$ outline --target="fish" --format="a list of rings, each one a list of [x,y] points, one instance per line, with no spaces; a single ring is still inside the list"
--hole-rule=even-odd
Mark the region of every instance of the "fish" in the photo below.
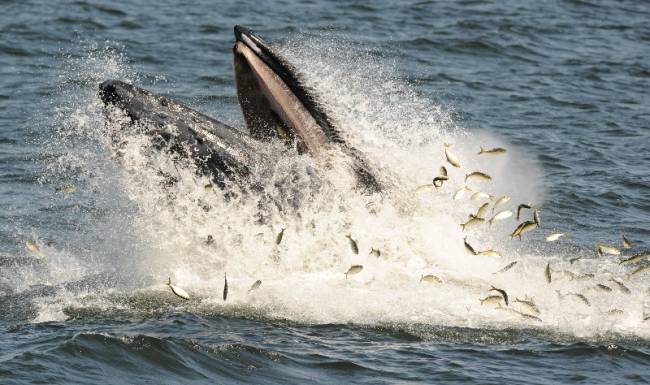
[[[519,261],[515,261],[511,262],[501,269],[497,271],[494,273],[492,274],[497,274],[505,272],[509,270],[515,266],[518,262]]]
[[[25,242],[26,248],[33,253],[40,257],[44,257],[44,255],[36,243],[32,240],[28,240],[26,241]]]
[[[422,275],[420,281],[420,282],[437,283],[443,283],[443,282],[440,278],[436,276],[431,274],[426,274],[428,275]]]
[[[492,179],[490,176],[482,172],[478,171],[473,172],[465,175],[465,181],[466,183],[468,179],[474,179],[478,181],[483,181],[483,182],[487,181],[491,181]]]
[[[639,253],[627,258],[619,260],[619,264],[629,264],[637,262],[642,260],[646,258],[650,255],[649,253]]]
[[[213,185],[210,183],[204,185],[204,190],[207,191],[212,191],[213,189]]]
[[[483,192],[479,191],[474,193],[473,193],[470,198],[472,200],[487,199],[491,200],[493,199],[493,195]]]
[[[540,211],[538,208],[534,208],[533,216],[534,220],[535,224],[536,222],[537,227],[541,227],[541,224]]]
[[[486,250],[478,252],[477,255],[484,256],[495,257],[499,258],[502,257],[501,253],[500,253],[497,251],[493,250],[489,249],[491,250]]]
[[[545,268],[545,277],[548,284],[549,282],[549,285],[552,281],[552,271],[549,263],[548,262]]]
[[[480,147],[480,152],[479,150],[478,155],[486,154],[491,155],[499,155],[504,154],[508,151],[507,150],[503,148],[497,147],[491,149],[487,149],[487,150],[482,147]]]
[[[284,233],[285,232],[285,228],[282,228],[280,232],[277,235],[275,241],[276,245],[278,245],[282,242]]]
[[[460,200],[464,195],[466,190],[470,190],[466,187],[462,187],[455,192],[453,196],[453,200]]]
[[[631,242],[624,236],[626,235],[622,235],[623,248],[625,249],[629,249],[633,247]]]
[[[446,176],[439,176],[434,178],[432,184],[435,188],[439,188],[442,187],[443,183],[448,180],[448,177]]]
[[[602,290],[606,292],[610,292],[612,291],[611,287],[608,286],[603,284],[598,284],[597,283],[596,288]]]
[[[518,236],[521,241],[523,235],[526,233],[531,231],[537,228],[537,224],[533,221],[527,221],[522,223],[521,223],[510,236],[513,237]]]
[[[648,265],[644,265],[640,266],[636,269],[630,273],[628,274],[628,278],[631,278],[644,272],[650,269],[650,264],[646,264]]]
[[[76,187],[72,185],[65,185],[67,186],[63,186],[56,189],[57,192],[62,192],[68,194],[74,193],[76,191]]]
[[[610,281],[614,282],[619,288],[623,293],[627,294],[631,294],[631,293],[630,289],[621,282],[613,278],[610,278]]]
[[[485,218],[485,214],[487,213],[489,207],[489,203],[484,203],[477,211],[477,213],[473,216],[480,218]]]
[[[547,242],[553,242],[558,240],[559,238],[564,237],[567,235],[564,233],[554,233],[547,236],[546,239]]]
[[[509,196],[505,195],[497,199],[494,205],[492,210],[493,214],[495,210],[501,205],[506,203],[510,201],[511,198]]]
[[[467,238],[466,236],[464,239],[464,244],[466,251],[473,255],[476,255],[477,253],[473,247],[468,243]]]
[[[226,272],[224,272],[224,281],[223,296],[223,300],[226,301],[228,294],[228,283],[227,279]]]
[[[588,306],[591,306],[589,301],[587,298],[587,297],[582,294],[578,293],[569,293],[569,294],[574,296],[579,299],[585,304]]]
[[[347,280],[348,275],[353,275],[357,274],[363,270],[363,266],[361,265],[352,265],[347,271],[345,274]]]
[[[434,188],[434,184],[423,184],[425,185],[418,186],[415,190],[416,193],[420,193],[432,190]]]
[[[251,286],[248,291],[248,293],[249,293],[255,290],[261,286],[262,282],[261,280],[256,280]]]
[[[446,167],[442,166],[441,165],[439,172],[439,176],[446,177],[448,177],[448,173]]]
[[[208,235],[206,241],[205,240],[206,245],[210,245],[214,243],[214,239],[212,235]]]
[[[606,313],[609,315],[622,315],[624,314],[623,310],[614,308],[615,309],[611,309]]]
[[[352,251],[354,254],[358,254],[359,253],[359,249],[357,243],[351,236],[351,234],[347,234],[346,237],[348,238],[350,247]]]
[[[532,207],[533,206],[529,203],[527,204],[523,203],[525,204],[520,204],[517,209],[517,214],[516,219],[519,220],[520,218],[520,214],[522,209],[531,209]]]
[[[615,247],[604,243],[597,243],[595,246],[598,253],[598,254],[602,256],[604,254],[619,255],[621,254],[619,250]]]
[[[381,255],[381,251],[379,249],[371,248],[371,250],[369,254],[375,257],[380,257]]]
[[[541,314],[541,312],[537,306],[533,301],[529,300],[522,300],[518,298],[515,298],[514,302],[518,303],[522,305],[528,309],[528,311],[537,315]]]
[[[168,277],[167,287],[168,286],[169,286],[172,292],[177,296],[185,300],[189,300],[190,298],[189,294],[184,290],[181,288],[171,284],[171,277]]]
[[[492,222],[503,220],[512,217],[513,213],[511,210],[504,210],[502,211],[501,211],[496,214],[488,221],[490,226],[494,223]]]
[[[445,155],[448,162],[453,166],[460,169],[461,165],[460,160],[448,149],[449,145],[445,143]]]
[[[463,231],[471,227],[473,227],[486,221],[482,218],[480,218],[473,216],[471,216],[471,220],[470,218],[467,222],[460,225]]]
[[[509,305],[508,296],[507,292],[505,290],[497,288],[493,286],[492,285],[490,291],[495,291],[500,293],[503,298],[506,305],[507,306]]]
[[[576,275],[575,274],[574,279],[577,280],[583,280],[592,279],[596,276],[594,274],[590,273],[584,273],[586,274]]]
[[[583,258],[581,257],[573,257],[575,258],[571,258],[569,261],[571,265],[575,262]]]
[[[500,295],[489,295],[482,299],[479,299],[482,305],[486,304],[491,305],[500,305],[504,298]]]

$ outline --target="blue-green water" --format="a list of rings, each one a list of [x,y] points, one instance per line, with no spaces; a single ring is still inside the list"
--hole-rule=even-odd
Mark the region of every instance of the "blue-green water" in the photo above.
[[[622,233],[634,243],[625,257],[650,249],[650,5],[643,1],[455,2],[197,2],[190,6],[170,2],[0,1],[0,383],[125,384],[302,383],[650,383],[650,294],[645,273],[628,275],[641,265],[619,265],[617,256],[595,254],[594,243],[606,242],[621,248]],[[232,70],[233,25],[247,25],[275,45],[301,72],[355,146],[366,153],[389,187],[382,199],[370,203],[346,188],[334,171],[322,191],[303,183],[295,192],[305,205],[296,212],[273,211],[264,225],[255,221],[256,204],[229,201],[203,190],[203,184],[184,169],[172,198],[159,186],[156,171],[169,166],[163,156],[142,150],[136,137],[127,149],[126,165],[113,159],[96,89],[101,81],[116,77],[173,97],[243,130]],[[513,218],[469,233],[470,243],[500,250],[502,259],[464,255],[460,224],[480,203],[450,198],[473,168],[488,171],[495,180],[481,189],[496,195],[511,194],[510,210],[528,200],[541,208],[542,226],[519,241],[506,236],[517,226]],[[507,290],[512,297],[533,299],[541,309],[538,321],[480,304],[491,284]],[[464,163],[460,171],[447,164],[452,180],[442,191],[413,192],[418,185],[429,183],[444,160],[444,140]],[[189,303],[176,299],[163,284],[169,275],[193,296]],[[273,165],[274,179],[287,183],[282,177],[300,158]],[[477,156],[479,146],[508,148],[506,156]],[[343,273],[352,263],[364,264],[364,272],[345,281]],[[231,294],[225,304],[221,298],[224,271],[228,272]],[[440,275],[443,284],[418,284],[421,274]],[[351,231],[362,253],[352,254],[345,237]],[[554,231],[570,234],[554,244],[543,239]],[[35,240],[44,256],[25,249],[25,240]],[[511,261],[519,261],[507,274],[491,274]],[[555,291],[582,293],[591,305]],[[287,228],[282,245],[274,246],[275,236],[281,227]],[[373,246],[382,249],[381,258],[363,255]],[[256,292],[245,293],[257,278],[264,282]],[[545,281],[544,266],[552,266],[552,283]],[[206,234],[214,234],[215,245],[204,245]],[[631,292],[627,295],[611,278],[623,283]]]

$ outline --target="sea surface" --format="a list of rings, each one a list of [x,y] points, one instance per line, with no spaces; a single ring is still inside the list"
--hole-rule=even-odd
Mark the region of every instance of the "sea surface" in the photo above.
[[[305,383],[612,384],[650,383],[650,271],[645,260],[620,264],[620,259],[650,251],[650,4],[646,1],[270,1],[31,1],[0,0],[0,384],[301,384]],[[107,122],[96,89],[103,80],[120,79],[176,99],[241,130],[246,130],[238,104],[232,63],[233,25],[246,25],[272,44],[297,70],[350,143],[364,153],[386,187],[381,195],[367,196],[353,189],[344,167],[309,172],[319,167],[308,157],[289,153],[284,161],[256,165],[268,178],[267,192],[279,204],[265,206],[244,198],[230,199],[203,186],[210,182],[188,166],[148,147],[147,139]],[[494,211],[513,210],[513,217],[461,230],[468,214],[506,194],[512,198]],[[520,221],[532,219],[532,209],[516,213],[520,202],[539,208],[542,225],[518,239],[509,236]],[[451,178],[439,190],[428,186],[444,164]],[[165,284],[169,278],[192,296],[188,302],[174,296]],[[510,301],[479,301],[497,293],[491,286],[507,291]],[[621,255],[595,252],[598,241],[617,247]],[[464,180],[474,169],[488,173],[492,181]],[[505,155],[478,155],[479,148],[504,147]],[[468,254],[463,239],[477,251],[496,250],[501,256]],[[123,147],[117,155],[111,141],[116,130],[122,132]],[[460,160],[460,169],[446,162],[445,149]],[[353,263],[365,266],[358,275],[343,275]],[[227,301],[222,300],[225,272],[230,286]],[[556,243],[544,240],[551,233],[566,233]],[[480,190],[494,197],[471,199]],[[347,234],[357,242],[358,254],[352,249]],[[622,235],[633,245],[623,250]],[[262,286],[248,292],[258,278]],[[275,237],[285,228],[280,245]]]

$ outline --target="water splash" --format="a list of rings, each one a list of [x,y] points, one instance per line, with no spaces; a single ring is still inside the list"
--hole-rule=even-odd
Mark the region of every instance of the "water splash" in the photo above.
[[[205,188],[209,181],[196,175],[192,167],[153,150],[147,138],[134,132],[119,132],[120,153],[114,152],[116,126],[107,127],[95,86],[106,78],[138,79],[119,54],[93,49],[64,75],[63,93],[76,95],[62,102],[59,117],[63,127],[55,143],[60,154],[51,165],[52,179],[71,179],[81,192],[69,199],[92,209],[77,218],[78,234],[70,236],[62,247],[45,248],[47,271],[24,276],[30,284],[60,285],[88,281],[88,285],[65,285],[53,296],[37,301],[37,321],[62,318],[68,309],[127,307],[165,308],[177,304],[163,284],[170,275],[176,284],[188,290],[195,299],[180,305],[195,310],[224,312],[234,308],[249,309],[265,317],[317,323],[344,322],[375,325],[388,323],[458,326],[476,328],[537,327],[588,337],[613,332],[648,337],[650,330],[643,322],[646,293],[640,280],[626,281],[633,293],[596,291],[595,285],[627,271],[612,260],[591,258],[591,252],[576,247],[546,246],[534,235],[520,242],[507,236],[516,225],[513,219],[463,232],[459,224],[482,203],[468,199],[452,200],[453,193],[465,185],[465,174],[478,169],[492,176],[491,183],[467,182],[471,190],[513,197],[503,208],[515,209],[519,202],[530,202],[543,207],[544,183],[536,160],[492,133],[465,129],[452,119],[450,112],[421,95],[413,85],[402,80],[394,66],[349,43],[333,39],[293,37],[279,49],[304,75],[304,81],[313,89],[350,142],[365,154],[387,188],[381,195],[364,196],[352,191],[352,176],[336,162],[327,170],[306,157],[294,155],[254,166],[265,176],[265,191],[278,205],[263,205],[265,221],[260,222],[260,200],[246,195],[226,199],[220,191]],[[523,318],[514,313],[480,304],[478,299],[489,294],[491,285],[508,290],[511,298],[533,299],[541,310],[541,322]],[[440,188],[416,194],[416,187],[430,182],[444,164],[451,178]],[[569,280],[566,273],[556,273],[552,285],[546,282],[543,269],[550,262],[555,273],[563,270],[595,274],[593,279]],[[468,255],[462,242],[465,236],[477,249],[498,249],[504,258]],[[479,147],[507,147],[508,154],[496,157],[478,156]],[[463,163],[459,170],[445,163],[444,142]],[[584,293],[591,301],[588,307],[572,297],[559,298],[556,291]],[[223,272],[228,272],[231,295],[225,305],[221,299]],[[346,280],[343,273],[354,263],[365,266],[362,272]],[[442,284],[419,283],[422,274],[434,274],[442,279]],[[515,259],[519,263],[505,274],[493,273]],[[352,252],[346,234],[357,240],[360,254]],[[248,287],[257,279],[264,281],[259,289],[249,294]],[[568,260],[577,254],[588,258],[571,266]],[[275,243],[277,233],[286,228],[281,244]],[[288,210],[299,196],[299,210]],[[369,252],[372,248],[381,250],[379,258]],[[215,241],[207,245],[208,234]]]

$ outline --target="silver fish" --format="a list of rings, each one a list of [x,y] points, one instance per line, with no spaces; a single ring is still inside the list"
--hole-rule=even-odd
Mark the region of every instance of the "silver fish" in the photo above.
[[[226,274],[224,271],[224,281],[223,296],[223,300],[226,301],[228,293],[228,283]]]
[[[549,282],[549,285],[552,281],[552,271],[550,265],[550,263],[547,263],[545,270],[545,277],[548,284]]]
[[[283,238],[283,233],[284,235],[285,228],[282,228],[280,232],[277,235],[275,241],[276,245],[279,245],[281,242]]]
[[[480,218],[472,216],[467,222],[460,225],[463,231],[471,227],[473,227],[485,221],[483,218]]]
[[[493,222],[503,220],[509,218],[514,214],[511,210],[504,210],[502,211],[501,211],[496,214],[488,221],[490,226],[491,226]]]
[[[475,179],[479,181],[489,181],[493,179],[490,176],[485,173],[479,171],[475,171],[473,172],[465,175],[465,182],[469,179]]]
[[[563,237],[567,235],[564,233],[554,233],[547,236],[546,239],[547,242],[552,242],[556,241],[561,237]]]
[[[472,200],[487,199],[492,200],[493,198],[493,196],[484,192],[479,191],[474,193],[473,193],[470,198]]]
[[[168,282],[167,284],[175,295],[185,300],[189,300],[190,298],[189,294],[184,290],[183,289],[176,286],[172,285],[171,281],[171,277],[168,277]]]
[[[644,265],[640,266],[632,272],[628,274],[628,278],[630,278],[645,272],[646,271],[650,269],[650,264],[646,264],[648,265]]]
[[[375,257],[380,257],[381,255],[381,253],[379,249],[371,248],[371,250],[369,254]]]
[[[448,177],[448,173],[446,168],[443,166],[441,166],[439,171],[439,175],[444,177]]]
[[[506,149],[498,147],[490,149],[487,149],[487,150],[482,147],[480,147],[480,152],[479,150],[478,155],[486,154],[489,155],[499,155],[503,154],[507,152]]]
[[[490,291],[495,291],[501,294],[503,298],[506,305],[507,307],[509,303],[508,299],[508,295],[506,291],[502,289],[497,288],[493,286],[492,285]]]
[[[604,243],[597,243],[595,247],[599,255],[607,254],[616,255],[620,255],[620,251],[615,247]]]
[[[585,295],[579,293],[569,292],[565,294],[563,294],[558,290],[556,290],[556,291],[558,295],[561,299],[567,296],[572,296],[582,301],[585,305],[590,307],[591,306],[589,301]]]
[[[248,291],[248,293],[249,293],[255,290],[261,286],[262,282],[261,280],[256,280],[251,286]]]
[[[361,265],[352,265],[347,271],[345,274],[347,280],[348,275],[353,275],[357,274],[363,270],[363,266]]]
[[[45,256],[44,255],[38,246],[35,242],[31,240],[26,240],[28,241],[25,241],[26,248],[33,253],[41,257]]]
[[[443,282],[440,278],[436,276],[431,274],[426,274],[428,275],[422,275],[420,281],[420,282],[437,283],[443,283]]]
[[[519,225],[511,235],[511,237],[513,237],[518,236],[521,241],[523,235],[526,233],[531,231],[537,228],[537,224],[533,221],[526,221]]]
[[[494,273],[492,274],[497,274],[505,272],[509,270],[513,267],[518,263],[518,261],[514,261],[512,262],[511,262],[501,269]]]
[[[597,283],[596,288],[602,290],[606,292],[610,292],[612,291],[611,287],[607,286],[603,284],[598,284]]]
[[[477,211],[477,213],[473,216],[475,217],[482,218],[484,219],[489,207],[489,203],[484,203]]]
[[[510,197],[506,195],[507,196],[503,196],[496,200],[496,201],[494,204],[492,211],[494,213],[495,210],[501,205],[506,203],[510,201],[511,198]]]
[[[457,200],[461,199],[464,195],[466,190],[468,191],[470,190],[466,187],[462,187],[455,192],[453,196],[453,200]]]
[[[493,250],[489,249],[491,250],[486,250],[478,252],[477,255],[484,256],[495,257],[499,258],[503,256],[497,251]]]
[[[476,255],[477,253],[473,247],[468,243],[467,238],[466,236],[464,239],[464,243],[466,251],[473,255]]]
[[[461,168],[461,164],[459,160],[456,156],[452,154],[448,147],[450,146],[446,144],[445,145],[445,155],[448,162],[453,166],[457,168]]]
[[[642,260],[650,256],[650,254],[646,253],[639,253],[625,259],[621,259],[618,264],[629,264],[637,262]]]
[[[613,278],[610,278],[610,281],[614,282],[619,288],[623,293],[627,294],[631,294],[631,293],[630,289],[621,282]]]
[[[351,237],[351,234],[347,234],[346,237],[348,238],[350,247],[352,251],[354,254],[358,254],[359,252],[358,246],[356,241]]]
[[[515,298],[514,302],[518,303],[524,306],[531,312],[537,315],[541,314],[540,310],[534,302],[529,300],[523,300],[516,298]]]
[[[489,295],[482,299],[479,299],[482,305],[486,304],[491,305],[500,305],[504,298],[500,295]]]

